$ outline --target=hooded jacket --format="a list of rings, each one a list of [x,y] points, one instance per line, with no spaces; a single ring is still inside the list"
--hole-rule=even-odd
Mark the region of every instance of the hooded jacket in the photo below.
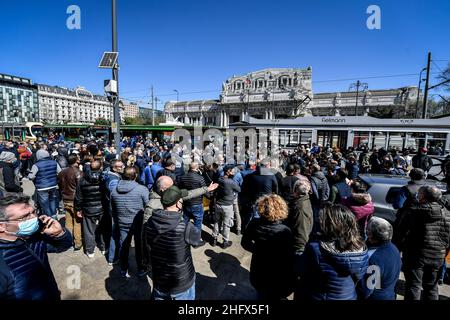
[[[78,184],[76,189],[75,202],[75,207],[76,211],[82,210],[84,215],[91,217],[96,216],[103,215],[104,187],[102,179],[102,172],[89,170],[85,174]]]
[[[413,258],[411,259],[423,258],[431,260],[443,260],[446,254],[446,250],[450,247],[450,212],[440,203],[417,204],[412,205],[410,209],[404,216],[397,226],[397,242],[400,249],[402,249],[405,258]]]
[[[309,237],[312,231],[313,223],[313,210],[311,205],[310,196],[306,194],[297,199],[293,199],[289,204],[289,215],[286,223],[291,229],[294,236],[294,247],[295,251],[304,251],[305,247],[309,240]]]
[[[330,188],[327,180],[323,172],[317,171],[318,172],[314,172],[311,176],[311,183],[313,194],[311,198],[312,202],[316,204],[324,202],[328,200],[330,195]]]
[[[38,232],[26,240],[18,239],[14,242],[0,241],[0,298],[6,295],[8,299],[26,300],[60,300],[60,293],[50,266],[48,260],[47,252],[62,252],[68,250],[72,245],[72,235],[67,231],[59,238],[51,238],[43,235]]]
[[[167,294],[177,294],[185,291],[191,287],[195,281],[195,271],[191,254],[190,245],[200,242],[200,233],[190,221],[187,225],[184,221],[183,215],[178,212],[173,212],[162,210],[154,211],[145,228],[145,236],[151,252],[152,276],[153,284],[156,289]]]
[[[111,192],[112,215],[118,219],[119,226],[128,226],[132,225],[136,215],[141,212],[143,212],[146,204],[149,200],[149,192],[146,186],[141,185],[134,181],[126,180],[120,180],[115,188]]]
[[[368,251],[364,249],[352,252],[338,252],[332,243],[327,243],[319,241],[314,241],[307,244],[303,256],[303,261],[300,270],[300,281],[298,289],[295,295],[295,299],[304,300],[357,300],[356,284],[364,277],[367,270],[368,264]]]
[[[349,208],[354,214],[357,221],[361,236],[364,238],[367,224],[368,221],[374,212],[375,210],[370,193],[353,193],[351,197],[341,200],[342,204]]]

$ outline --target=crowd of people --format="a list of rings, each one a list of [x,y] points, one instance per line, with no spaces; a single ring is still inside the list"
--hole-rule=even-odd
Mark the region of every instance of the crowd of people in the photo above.
[[[401,270],[405,276],[404,297],[408,300],[438,300],[438,285],[446,279],[446,260],[450,247],[450,156],[442,163],[442,173],[448,190],[441,190],[426,177],[433,165],[426,148],[421,148],[414,156],[407,150],[369,149],[365,148],[342,150],[312,144],[311,149],[300,145],[296,150],[279,152],[279,157],[258,159],[257,154],[247,154],[242,163],[226,158],[218,147],[210,143],[202,150],[195,148],[190,152],[178,144],[136,136],[123,139],[120,147],[121,153],[104,139],[80,139],[77,143],[65,141],[63,136],[53,135],[48,138],[29,143],[8,141],[0,142],[0,298],[23,299],[59,299],[60,294],[48,261],[47,252],[61,252],[72,248],[94,258],[97,250],[104,256],[110,266],[119,265],[122,278],[131,278],[129,271],[130,248],[134,239],[137,277],[151,276],[153,283],[152,298],[158,300],[195,300],[195,271],[191,249],[207,245],[202,238],[202,226],[210,225],[211,245],[226,250],[234,245],[230,233],[235,233],[243,248],[252,253],[250,280],[260,299],[285,299],[293,294],[294,300],[395,300]],[[393,207],[397,210],[395,222],[391,222],[377,216],[374,203],[366,185],[357,177],[362,173],[409,176],[410,182],[393,195]],[[22,188],[24,179],[34,183],[33,206]]]

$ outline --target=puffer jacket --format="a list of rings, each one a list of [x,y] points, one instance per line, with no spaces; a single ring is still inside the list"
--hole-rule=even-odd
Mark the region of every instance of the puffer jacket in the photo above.
[[[313,193],[311,199],[312,202],[316,204],[321,203],[328,200],[330,195],[330,188],[327,180],[323,172],[317,171],[319,172],[314,172],[311,176],[311,182]]]
[[[207,186],[206,185],[205,181],[201,174],[197,173],[199,172],[190,171],[187,174],[183,175],[178,178],[178,187],[181,189],[191,190],[203,187]],[[189,206],[196,205],[201,205],[202,203],[203,197],[199,196],[201,197],[194,198],[185,202],[183,205]]]
[[[103,214],[104,196],[104,185],[102,179],[102,172],[89,170],[80,180],[77,186],[75,198],[75,207],[76,211],[82,210],[84,215],[91,217],[98,216]]]
[[[5,296],[9,299],[28,300],[60,300],[60,293],[48,260],[47,252],[62,252],[68,250],[72,245],[72,236],[67,230],[64,235],[59,238],[53,238],[43,235],[38,232],[26,240],[19,239],[13,242],[0,241],[0,298]]]
[[[120,180],[115,189],[112,190],[111,195],[111,201],[113,217],[116,217],[119,224],[119,226],[128,226],[132,225],[136,215],[141,212],[143,212],[146,204],[149,200],[149,192],[146,186],[141,185],[134,181],[126,180]]]
[[[149,247],[147,244],[147,239],[145,233],[146,223],[148,222],[154,211],[163,210],[163,206],[161,202],[161,195],[154,191],[152,191],[149,196],[149,200],[146,205],[144,210],[142,232],[141,231],[142,239],[142,256],[143,262],[142,260],[142,265],[147,266],[150,264],[150,256]],[[182,200],[185,201],[197,197],[204,195],[208,192],[208,187],[204,187],[188,191],[188,195]]]
[[[271,222],[263,218],[259,218],[251,221],[242,238],[241,244],[244,249],[252,253],[252,257],[250,269],[250,282],[255,289],[264,296],[276,299],[284,298],[288,296],[293,292],[295,280],[294,265],[295,250],[294,247],[294,237],[292,232],[288,226],[284,225],[281,221]]]
[[[353,193],[351,197],[341,200],[342,204],[349,208],[354,214],[357,221],[361,236],[364,238],[366,230],[367,223],[375,210],[370,193]]]
[[[445,258],[446,251],[450,246],[450,212],[440,203],[431,203],[427,204],[420,204],[412,205],[409,211],[403,217],[397,226],[397,239],[399,248],[404,252],[404,257],[411,258],[423,258],[433,260],[437,259],[440,260]]]
[[[357,296],[356,285],[364,276],[367,270],[369,257],[367,249],[363,249],[353,252],[339,252],[335,249],[333,244],[319,241],[312,241],[306,246],[300,271],[300,281],[294,299],[303,300],[356,300]]]
[[[200,242],[200,233],[191,222],[187,224],[184,222],[183,215],[178,212],[171,212],[163,210],[155,210],[146,225],[145,230],[146,241],[150,249],[151,254],[152,276],[154,287],[158,290],[168,294],[175,294],[183,292],[190,288],[194,284],[195,278],[195,271],[191,254],[190,245]]]
[[[34,181],[36,189],[42,189],[53,188],[58,185],[57,177],[57,173],[58,169],[57,166],[57,162],[50,157],[38,159],[34,166],[36,166],[38,170]]]

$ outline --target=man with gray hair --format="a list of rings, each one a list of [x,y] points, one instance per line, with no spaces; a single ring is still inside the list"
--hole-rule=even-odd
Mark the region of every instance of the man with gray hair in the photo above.
[[[421,300],[421,288],[423,288],[422,299],[427,300],[439,300],[438,286],[439,270],[443,263],[450,246],[450,213],[441,202],[442,192],[435,186],[426,185],[419,188],[418,193],[418,203],[411,206],[410,210],[403,215],[401,220],[397,225],[397,240],[399,245],[399,249],[403,252],[403,259],[405,279],[405,300]]]
[[[372,217],[369,221],[367,226],[369,255],[369,267],[365,277],[361,284],[362,291],[361,292],[362,298],[369,300],[396,300],[395,288],[401,271],[401,259],[400,254],[396,246],[391,243],[393,232],[393,227],[387,220],[377,217]]]

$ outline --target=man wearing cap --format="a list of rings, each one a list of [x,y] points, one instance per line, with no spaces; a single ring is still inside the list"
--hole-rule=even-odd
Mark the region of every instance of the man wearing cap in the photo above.
[[[427,154],[428,151],[427,148],[419,148],[419,153],[415,155],[412,159],[412,166],[415,168],[419,168],[423,170],[427,173],[431,168],[433,166],[433,162],[432,160]]]
[[[190,246],[199,243],[200,239],[200,232],[191,222],[185,223],[183,217],[183,198],[188,195],[187,190],[180,190],[177,186],[173,186],[164,191],[161,200],[164,209],[160,210],[155,210],[147,223],[145,227],[145,232],[146,240],[150,248],[152,256],[151,262],[152,268],[153,291],[152,298],[155,300],[195,300],[195,271],[192,258]]]

